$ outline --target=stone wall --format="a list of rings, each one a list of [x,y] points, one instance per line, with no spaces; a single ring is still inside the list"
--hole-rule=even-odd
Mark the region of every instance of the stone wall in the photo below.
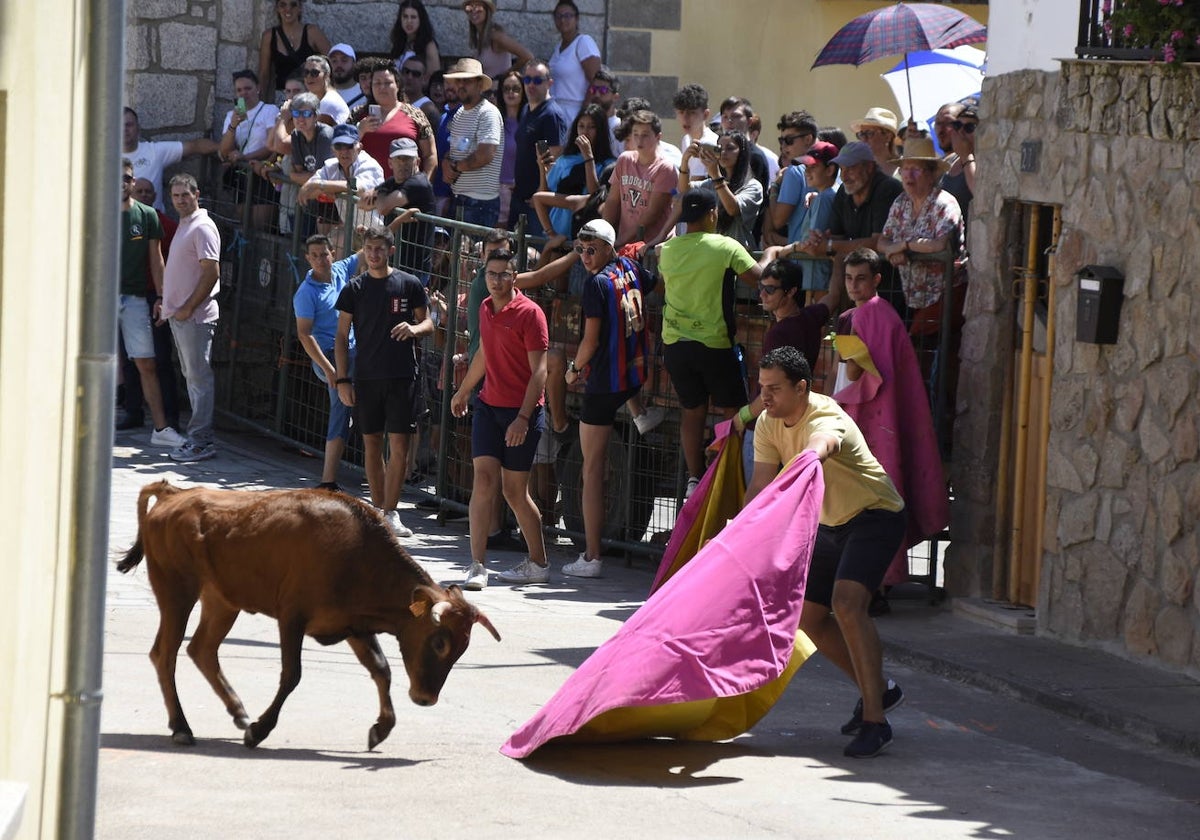
[[[995,535],[995,491],[1006,364],[1013,348],[1011,269],[1023,261],[1013,250],[1013,201],[1062,205],[1062,227],[1051,284],[1056,317],[1044,540],[1038,611],[1039,631],[1200,674],[1200,556],[1197,521],[1200,517],[1200,413],[1196,394],[1200,348],[1200,229],[1200,157],[1193,148],[1200,135],[1200,67],[1174,71],[1152,64],[1066,61],[1061,73],[1019,72],[986,79],[978,144],[979,178],[972,210],[971,249],[974,267],[968,299],[956,436],[954,538],[946,579],[954,594],[990,596]],[[1076,341],[1077,270],[1088,264],[1112,265],[1126,275],[1118,343],[1100,346]],[[1026,141],[1042,141],[1040,171],[1020,172],[1021,145]]]

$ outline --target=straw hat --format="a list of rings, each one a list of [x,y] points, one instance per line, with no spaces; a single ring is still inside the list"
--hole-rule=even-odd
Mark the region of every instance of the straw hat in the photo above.
[[[943,158],[936,154],[932,138],[928,136],[913,136],[905,141],[903,149],[903,156],[890,161],[891,164],[902,166],[907,162],[936,163],[939,175],[944,174],[949,168],[949,163]]]
[[[482,65],[476,58],[461,58],[444,74],[444,78],[456,80],[479,79],[485,80],[487,87],[491,87],[493,82],[491,78],[483,72]]]
[[[861,120],[851,122],[850,126],[855,135],[864,128],[873,127],[889,129],[893,135],[898,134],[898,123],[896,115],[890,110],[880,107],[871,107]]]

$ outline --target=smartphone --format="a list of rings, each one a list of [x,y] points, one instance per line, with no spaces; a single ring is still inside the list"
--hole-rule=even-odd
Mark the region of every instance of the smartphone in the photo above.
[[[238,97],[235,104],[235,110],[239,113],[244,115],[247,111],[246,101],[244,97]]]
[[[368,108],[369,115],[377,119],[381,119],[382,113],[381,106],[377,104],[370,104]]]
[[[714,154],[719,155],[721,151],[720,147],[716,144],[704,142],[705,143],[699,143],[700,148],[708,151]]]
[[[536,145],[537,156],[540,158],[544,156],[549,151],[550,145],[547,140],[537,140],[535,145]]]

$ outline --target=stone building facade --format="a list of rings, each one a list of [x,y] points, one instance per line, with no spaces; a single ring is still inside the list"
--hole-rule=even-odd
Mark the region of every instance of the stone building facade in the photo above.
[[[997,485],[1007,373],[1014,345],[1013,271],[1022,261],[1014,246],[1014,216],[1021,201],[1061,206],[1061,229],[1048,286],[1056,319],[1046,467],[1046,500],[1037,611],[1038,632],[1200,674],[1200,524],[1200,412],[1196,394],[1200,371],[1200,180],[1200,66],[1171,69],[1144,63],[1064,61],[1060,74],[1025,70],[986,80],[977,150],[979,174],[971,221],[972,272],[962,353],[954,473],[957,495],[946,579],[952,594],[991,598],[997,528]],[[1112,265],[1125,276],[1118,340],[1109,346],[1076,341],[1077,271],[1085,265]],[[1036,172],[1022,172],[1022,145],[1040,140],[1041,160]]]

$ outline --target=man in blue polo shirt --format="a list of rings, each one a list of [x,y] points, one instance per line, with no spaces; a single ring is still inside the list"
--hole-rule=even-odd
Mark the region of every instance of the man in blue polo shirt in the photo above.
[[[560,155],[567,138],[569,122],[551,95],[552,80],[549,67],[543,62],[534,58],[524,68],[523,82],[528,102],[521,116],[517,131],[514,188],[507,225],[508,230],[514,230],[519,216],[525,214],[527,218],[527,231],[533,235],[544,234],[536,214],[528,202],[540,183],[539,157],[547,152],[552,160]],[[540,154],[538,147],[539,142],[544,144]]]
[[[349,278],[360,272],[360,252],[335,262],[330,239],[318,233],[305,241],[305,255],[310,268],[293,297],[293,304],[299,341],[310,358],[313,370],[329,391],[330,406],[321,483],[317,487],[335,490],[340,489],[336,481],[338,468],[349,432],[351,411],[337,396],[335,365],[333,359],[338,317],[336,303],[339,295]],[[352,331],[349,337],[350,375],[353,375],[355,344]]]

